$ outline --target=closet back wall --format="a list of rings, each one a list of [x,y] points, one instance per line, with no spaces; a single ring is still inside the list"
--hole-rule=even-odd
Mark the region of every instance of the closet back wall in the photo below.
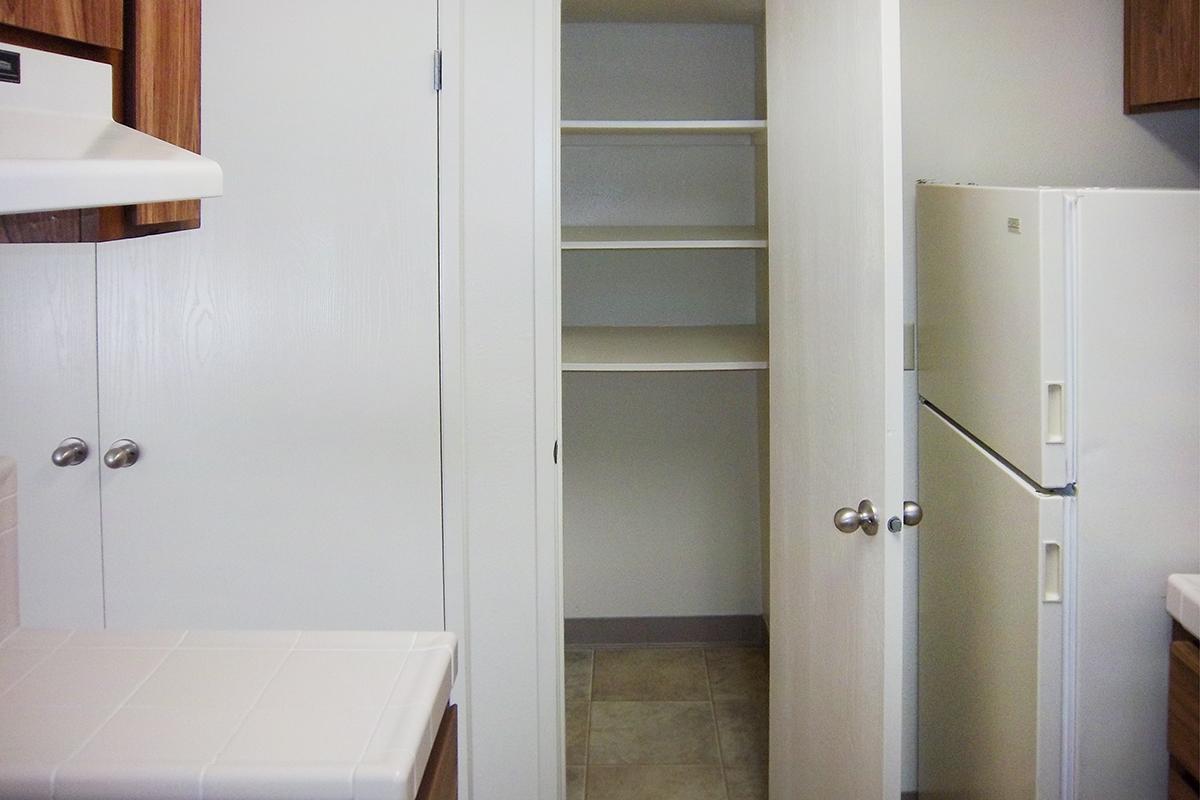
[[[565,372],[562,384],[564,613],[567,618],[726,616],[763,614],[762,516],[760,512],[760,372]],[[757,32],[751,24],[658,23],[565,23],[562,32],[562,119],[567,120],[749,120],[759,118]],[[758,220],[759,150],[750,135],[574,135],[563,137],[562,221],[565,226],[754,226]],[[759,284],[760,251],[749,249],[567,250],[562,257],[562,321],[565,326],[657,326],[756,325],[763,310]]]

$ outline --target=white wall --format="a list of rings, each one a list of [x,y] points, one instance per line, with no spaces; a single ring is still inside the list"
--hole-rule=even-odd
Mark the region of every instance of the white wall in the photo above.
[[[654,617],[762,614],[756,372],[700,373],[567,374],[563,381],[564,610],[567,617]]]
[[[909,319],[916,317],[915,272],[914,186],[917,179],[1003,185],[1084,185],[1196,187],[1200,181],[1200,112],[1189,110],[1127,116],[1123,115],[1123,0],[902,0],[904,139],[906,199],[906,279]],[[909,534],[906,545],[906,641],[913,644],[906,656],[904,788],[916,788],[916,536]],[[916,473],[915,436],[908,453],[910,484]],[[915,381],[910,381],[910,419],[917,400]]]

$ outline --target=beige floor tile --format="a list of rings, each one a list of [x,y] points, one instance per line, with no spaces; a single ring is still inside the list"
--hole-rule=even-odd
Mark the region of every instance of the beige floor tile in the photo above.
[[[719,758],[710,702],[615,701],[617,702],[592,702],[588,764],[719,764]]]
[[[714,704],[720,740],[721,752],[725,766],[766,763],[768,754],[768,719],[766,703],[759,701],[725,701]]]
[[[620,766],[593,766],[588,769],[587,800],[725,800],[726,796],[720,768],[713,766],[675,765],[624,765]]]
[[[579,766],[568,766],[566,772],[567,800],[585,800],[586,782],[587,771],[585,767]]]
[[[622,649],[596,650],[592,683],[592,699],[597,700],[708,700],[709,696],[703,651],[697,648],[660,648],[656,649]]]
[[[568,649],[565,653],[565,668],[566,700],[587,700],[591,699],[593,651],[585,649]]]
[[[568,765],[586,765],[589,718],[589,703],[580,701],[567,701],[566,706],[566,757]]]
[[[767,766],[761,765],[730,767],[725,767],[725,777],[728,794],[728,800],[768,800],[768,780]]]
[[[768,662],[766,648],[743,647],[705,649],[710,686],[713,700],[766,700],[768,689]]]

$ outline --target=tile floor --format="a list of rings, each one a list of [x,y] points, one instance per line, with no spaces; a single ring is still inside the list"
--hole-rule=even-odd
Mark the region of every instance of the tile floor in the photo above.
[[[567,776],[568,800],[762,800],[766,799],[767,727],[767,653],[764,648],[736,647],[611,648],[597,649],[571,648],[566,651]]]

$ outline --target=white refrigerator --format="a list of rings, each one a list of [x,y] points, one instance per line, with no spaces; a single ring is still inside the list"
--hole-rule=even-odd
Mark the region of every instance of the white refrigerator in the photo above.
[[[1159,800],[1167,795],[1166,709],[1170,620],[1163,607],[1168,574],[1200,572],[1200,195],[1194,191],[982,187],[924,184],[917,188],[919,452],[920,498],[925,514],[919,529],[918,680],[918,785],[921,798]]]

